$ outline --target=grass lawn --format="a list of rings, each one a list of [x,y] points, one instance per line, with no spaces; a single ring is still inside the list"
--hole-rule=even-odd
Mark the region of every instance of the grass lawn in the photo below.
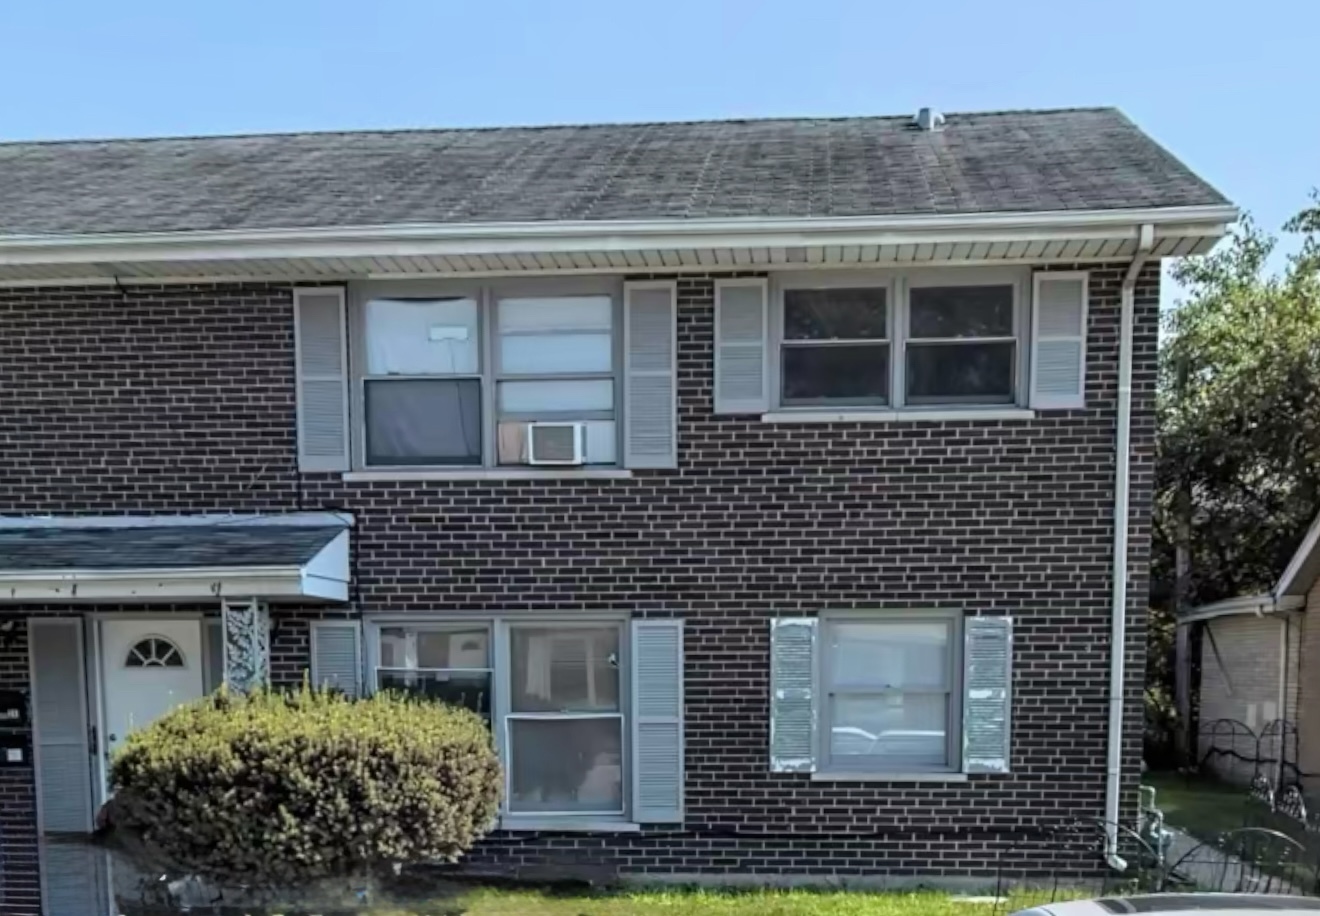
[[[1049,892],[1017,896],[996,902],[989,897],[963,898],[935,892],[869,892],[782,890],[705,891],[701,890],[634,890],[570,892],[551,890],[502,890],[481,887],[432,902],[410,901],[405,904],[346,911],[316,910],[326,916],[550,916],[748,916],[1006,916],[1022,908],[1049,900]],[[270,910],[266,915],[246,908],[240,912],[254,916],[297,916],[297,909]],[[125,916],[139,916],[130,908]]]
[[[1320,853],[1320,846],[1315,835],[1308,834],[1298,821],[1270,811],[1263,803],[1250,798],[1246,788],[1202,778],[1194,778],[1190,781],[1177,773],[1148,773],[1143,776],[1143,783],[1156,788],[1156,806],[1164,813],[1166,822],[1201,840],[1213,840],[1222,833],[1247,826],[1268,828],[1277,830],[1301,842],[1313,853]]]

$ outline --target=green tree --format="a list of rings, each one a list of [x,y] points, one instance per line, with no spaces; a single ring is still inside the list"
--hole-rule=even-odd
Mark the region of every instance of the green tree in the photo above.
[[[1277,241],[1246,219],[1225,244],[1209,255],[1181,261],[1172,271],[1189,293],[1183,303],[1165,316],[1157,402],[1158,426],[1154,570],[1154,606],[1168,611],[1180,598],[1187,606],[1271,588],[1320,506],[1320,198],[1287,223],[1284,231],[1300,235],[1301,247],[1276,274],[1267,267]],[[1178,546],[1185,549],[1188,573],[1179,596]]]

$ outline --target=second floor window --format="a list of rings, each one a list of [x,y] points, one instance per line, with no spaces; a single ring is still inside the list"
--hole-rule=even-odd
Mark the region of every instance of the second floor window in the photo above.
[[[1021,282],[1001,273],[981,281],[917,275],[866,283],[839,277],[786,282],[781,288],[778,322],[779,344],[778,364],[780,405],[787,408],[832,407],[911,407],[1011,404],[1018,402],[1022,389],[1020,294]]]
[[[608,292],[581,294],[506,294],[492,287],[450,296],[368,295],[360,298],[358,355],[362,438],[361,461],[368,467],[463,467],[516,466],[532,464],[530,434],[535,424],[573,424],[584,465],[611,465],[617,463],[618,297]]]

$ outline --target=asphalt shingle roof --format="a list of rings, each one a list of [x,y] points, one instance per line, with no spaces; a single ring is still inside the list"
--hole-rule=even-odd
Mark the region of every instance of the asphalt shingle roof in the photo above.
[[[0,570],[132,569],[143,568],[161,569],[195,567],[259,567],[300,565],[308,561],[345,529],[339,527],[263,525],[239,526],[180,525],[174,526],[85,528],[69,527],[37,527],[0,530]]]
[[[1225,204],[1226,199],[1113,108],[948,115],[944,131],[923,132],[907,117],[762,120],[586,126],[267,135],[201,138],[19,143],[0,144],[0,235],[21,235],[382,225],[386,224],[833,216],[1092,210]]]

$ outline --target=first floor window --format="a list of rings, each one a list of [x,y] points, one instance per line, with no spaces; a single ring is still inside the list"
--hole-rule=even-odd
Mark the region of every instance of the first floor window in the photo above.
[[[537,817],[567,815],[621,816],[624,812],[624,763],[625,709],[622,697],[622,624],[540,620],[533,622],[501,621],[383,625],[377,630],[376,688],[402,690],[475,711],[489,722],[506,772],[506,811]],[[507,659],[502,668],[494,659]]]
[[[959,765],[956,748],[958,706],[957,681],[957,620],[952,617],[834,617],[824,621],[821,668],[824,692],[824,760],[829,770],[876,772],[914,772],[955,770]]]

